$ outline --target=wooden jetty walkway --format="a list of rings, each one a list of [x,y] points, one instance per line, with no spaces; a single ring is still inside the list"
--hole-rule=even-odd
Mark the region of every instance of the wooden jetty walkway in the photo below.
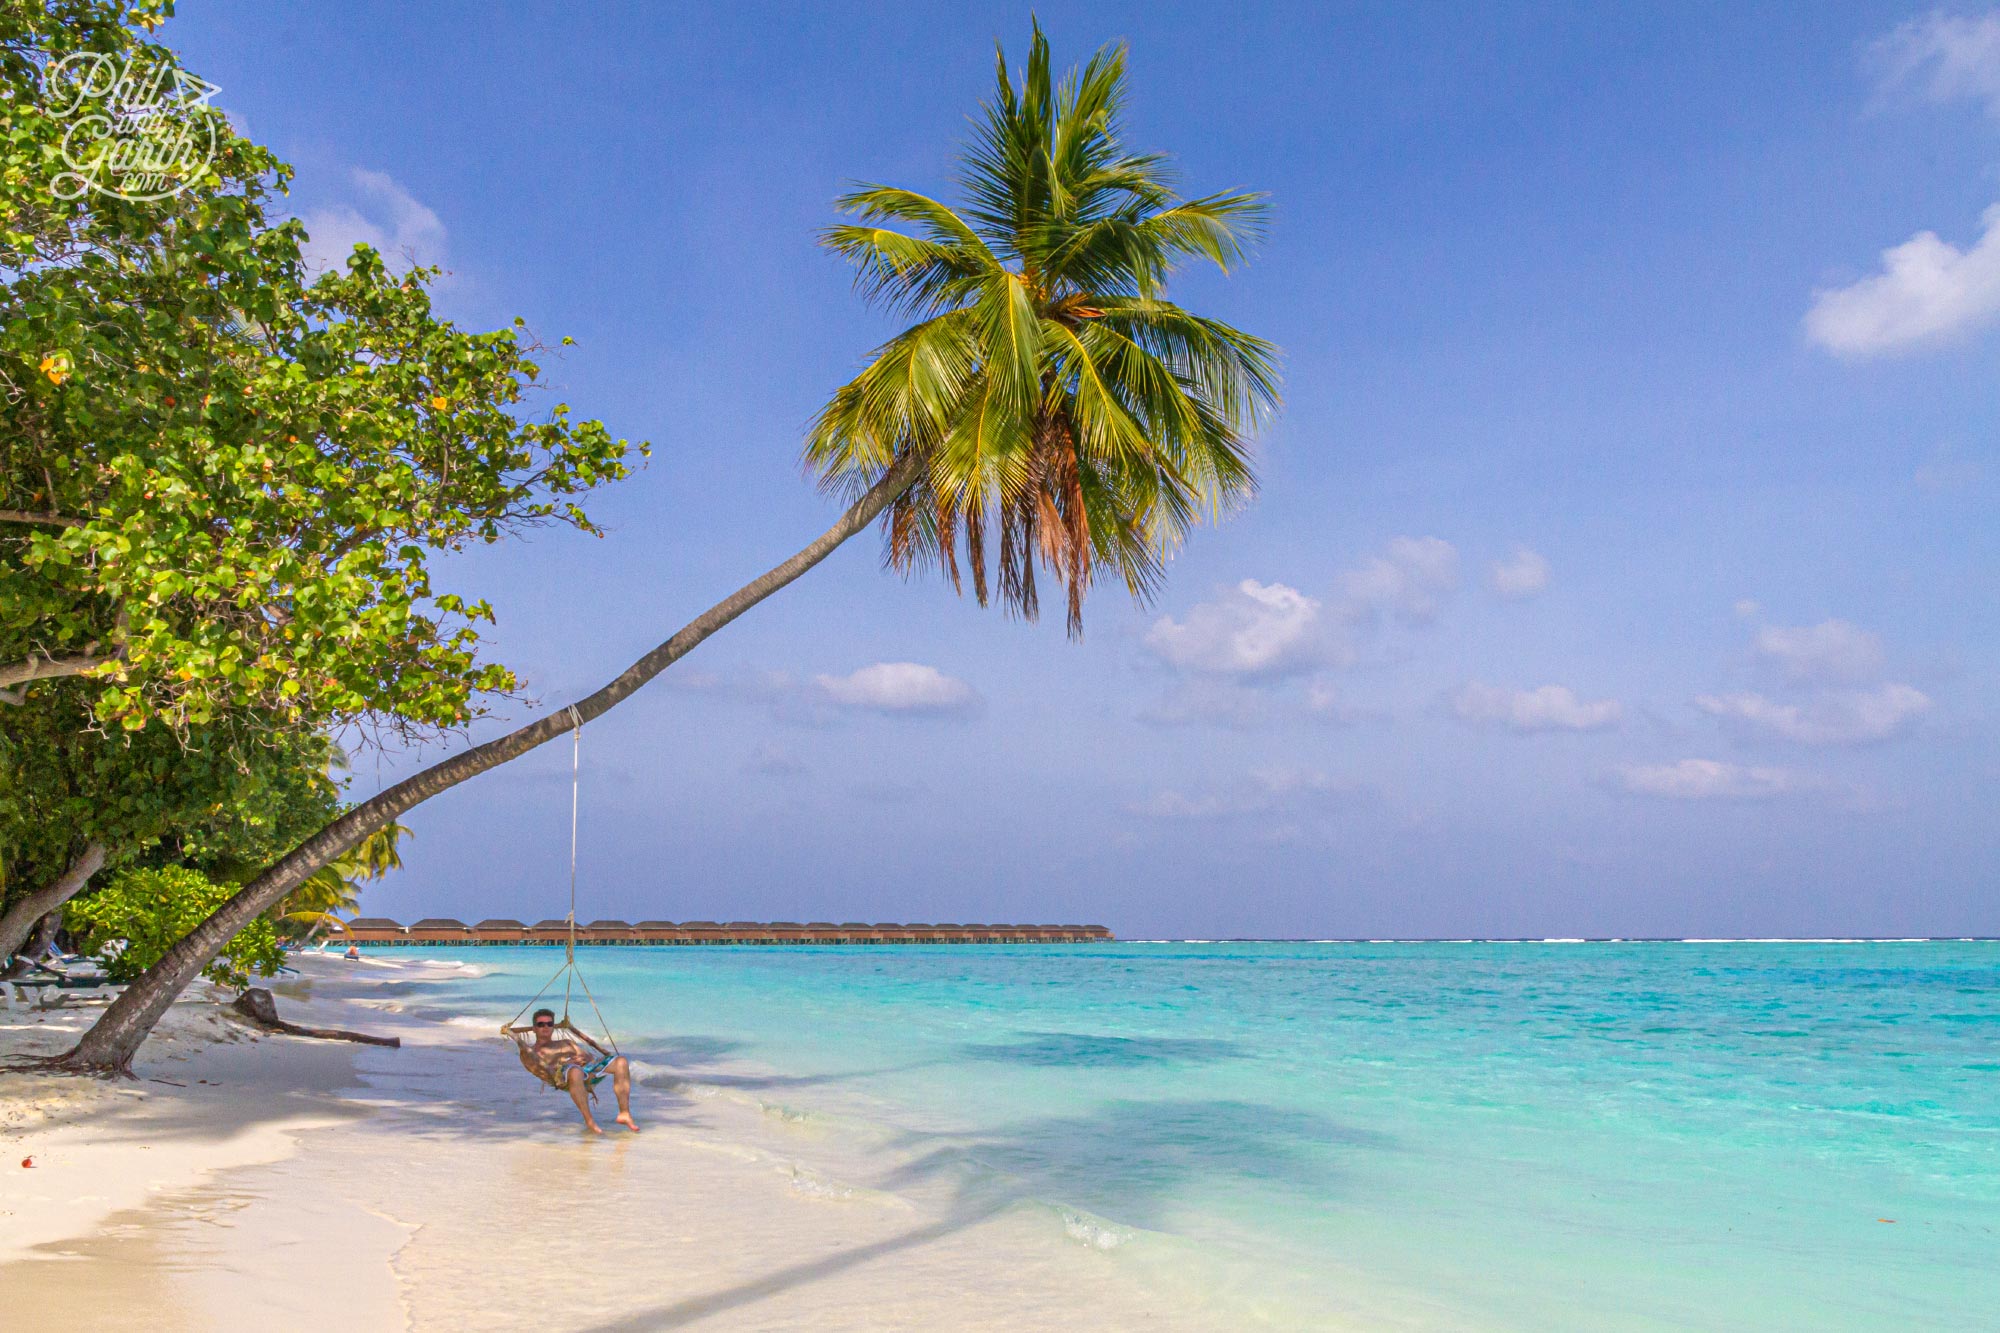
[[[1036,943],[1081,943],[1111,941],[1115,936],[1103,925],[1046,925],[746,922],[687,922],[598,920],[575,928],[578,945],[692,945]],[[569,937],[569,922],[552,918],[532,925],[510,919],[487,919],[472,925],[449,918],[427,918],[407,926],[386,918],[366,917],[342,924],[325,936],[330,942],[433,947],[459,945],[564,945]]]

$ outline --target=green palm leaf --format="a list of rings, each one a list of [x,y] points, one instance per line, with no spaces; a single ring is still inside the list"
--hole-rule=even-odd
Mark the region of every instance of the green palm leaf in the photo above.
[[[1169,281],[1188,262],[1233,271],[1263,234],[1264,197],[1239,190],[1182,198],[1165,156],[1128,149],[1119,122],[1127,91],[1124,47],[1108,46],[1056,81],[1046,39],[1037,24],[1018,83],[1000,51],[996,87],[960,157],[960,206],[879,183],[859,186],[838,201],[857,220],[825,229],[821,242],[855,266],[857,287],[870,299],[921,320],[883,345],[814,419],[804,461],[826,487],[854,494],[879,481],[901,456],[915,452],[924,466],[884,516],[886,561],[898,570],[937,567],[959,588],[966,570],[982,605],[994,585],[1008,610],[1033,619],[1039,607],[1038,568],[1064,584],[1070,633],[1081,634],[1083,598],[1100,567],[1108,566],[1142,603],[1157,590],[1167,561],[1192,526],[1238,507],[1256,490],[1249,437],[1278,402],[1277,351],[1270,343],[1166,300]]]

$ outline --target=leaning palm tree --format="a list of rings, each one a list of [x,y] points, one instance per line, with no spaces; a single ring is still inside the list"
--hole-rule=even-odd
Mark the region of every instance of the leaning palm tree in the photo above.
[[[1037,568],[1064,584],[1071,633],[1080,632],[1083,596],[1105,566],[1142,600],[1157,587],[1166,560],[1193,523],[1242,502],[1254,489],[1246,442],[1262,411],[1277,403],[1272,346],[1168,302],[1165,283],[1180,263],[1196,259],[1231,269],[1263,220],[1260,198],[1242,192],[1183,198],[1175,192],[1164,157],[1127,150],[1118,119],[1125,88],[1123,47],[1108,47],[1057,84],[1039,27],[1018,87],[1002,55],[997,89],[962,160],[960,208],[887,186],[858,189],[842,201],[859,220],[825,232],[824,243],[856,263],[863,292],[918,319],[833,396],[810,430],[804,460],[823,485],[849,498],[841,518],[808,546],[704,612],[593,694],[564,709],[431,766],[353,808],[259,875],[131,985],[56,1068],[121,1072],[172,1000],[237,932],[326,864],[422,801],[602,715],[726,624],[812,568],[847,539],[883,520],[888,563],[901,570],[932,564],[986,601],[992,579],[1005,606],[1029,618],[1038,611]]]
[[[857,265],[864,293],[920,320],[880,349],[863,372],[839,390],[814,423],[805,457],[823,481],[863,495],[906,458],[920,467],[889,505],[887,557],[896,569],[934,563],[961,587],[960,544],[980,604],[989,599],[988,550],[1004,605],[1031,620],[1038,610],[1038,564],[1065,585],[1069,633],[1081,634],[1083,599],[1099,566],[1109,566],[1142,601],[1157,588],[1166,559],[1194,522],[1244,501],[1255,487],[1245,442],[1260,410],[1276,404],[1275,351],[1269,344],[1165,300],[1166,281],[1182,262],[1202,259],[1228,271],[1263,222],[1262,197],[1240,192],[1179,198],[1162,156],[1128,151],[1118,121],[1125,90],[1123,47],[1111,47],[1053,86],[1046,40],[1037,27],[1022,87],[1015,88],[1002,54],[997,91],[962,162],[959,210],[907,189],[868,185],[838,201],[861,220],[827,230],[822,240]]]

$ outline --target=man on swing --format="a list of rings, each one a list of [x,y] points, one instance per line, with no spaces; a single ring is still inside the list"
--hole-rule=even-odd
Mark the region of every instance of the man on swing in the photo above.
[[[533,1016],[533,1047],[518,1044],[524,1065],[546,1081],[569,1092],[590,1132],[603,1134],[590,1109],[590,1086],[608,1072],[611,1076],[618,1109],[616,1122],[637,1133],[638,1128],[630,1113],[629,1101],[631,1084],[629,1063],[624,1056],[607,1053],[585,1034],[569,1029],[576,1037],[557,1035],[555,1014],[551,1009],[537,1009]]]

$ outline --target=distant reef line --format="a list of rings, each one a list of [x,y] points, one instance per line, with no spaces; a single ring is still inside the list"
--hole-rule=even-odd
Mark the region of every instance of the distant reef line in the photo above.
[[[991,944],[1105,942],[1115,938],[1104,925],[1035,925],[895,923],[644,921],[599,920],[573,927],[578,945],[712,945],[964,943]],[[334,925],[325,935],[333,943],[426,946],[479,945],[566,945],[573,929],[568,919],[548,919],[531,925],[517,920],[497,918],[470,924],[451,918],[426,918],[408,926],[387,918],[365,917]]]

